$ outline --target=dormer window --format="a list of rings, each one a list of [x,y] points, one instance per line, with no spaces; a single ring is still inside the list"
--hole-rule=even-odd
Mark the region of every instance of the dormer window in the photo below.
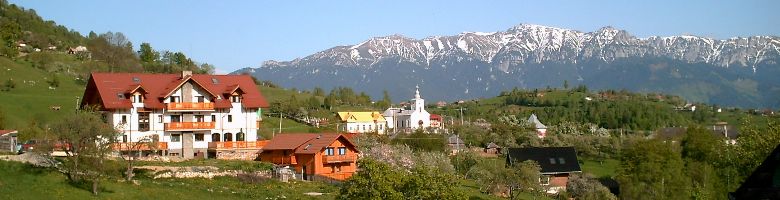
[[[135,103],[143,103],[143,96],[140,94],[134,94],[133,97],[132,101]]]
[[[241,101],[241,99],[239,95],[232,95],[231,97],[231,101],[234,103],[240,103]]]

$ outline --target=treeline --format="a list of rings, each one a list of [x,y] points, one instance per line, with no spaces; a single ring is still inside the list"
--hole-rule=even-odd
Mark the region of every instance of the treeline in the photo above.
[[[135,52],[133,43],[121,32],[108,32],[100,34],[93,32],[88,33],[86,37],[75,31],[67,28],[52,21],[43,20],[34,10],[21,8],[4,0],[0,0],[0,55],[13,59],[23,54],[23,60],[31,63],[34,67],[51,72],[59,72],[66,71],[85,78],[93,71],[122,72],[171,73],[186,70],[196,73],[214,73],[214,66],[206,63],[198,64],[181,52],[160,51],[154,50],[150,43],[143,43],[139,46],[139,50]],[[80,49],[68,50],[82,45],[87,49]],[[74,54],[67,58],[66,54]],[[26,44],[20,48],[19,44]]]
[[[274,112],[282,112],[290,115],[299,117],[312,115],[316,113],[319,117],[331,117],[331,110],[336,107],[347,107],[370,110],[383,110],[387,108],[392,104],[388,92],[384,91],[383,99],[377,102],[372,101],[371,97],[364,92],[357,93],[352,88],[346,87],[337,87],[331,90],[326,94],[325,90],[319,87],[316,87],[310,91],[299,91],[295,88],[291,89],[293,93],[289,98],[281,99],[271,103],[271,110]],[[274,88],[279,87],[269,81],[262,81],[255,79],[255,82],[259,85],[264,85]]]
[[[745,121],[740,135],[735,144],[725,144],[723,139],[713,135],[710,130],[703,128],[689,128],[680,142],[671,142],[659,139],[643,140],[625,149],[621,155],[621,162],[616,179],[620,184],[620,196],[624,199],[728,199],[727,192],[736,190],[753,171],[767,158],[774,148],[780,144],[780,125],[771,121],[767,128],[759,128],[749,121]]]
[[[674,110],[675,103],[679,101],[678,98],[667,96],[660,96],[652,94],[639,94],[622,91],[607,90],[594,94],[588,93],[587,87],[579,86],[570,91],[562,90],[529,91],[525,90],[517,90],[501,93],[505,98],[505,105],[516,105],[540,108],[533,111],[548,124],[556,124],[568,121],[587,123],[592,123],[604,128],[613,129],[646,130],[654,130],[661,127],[669,127],[686,125],[693,121],[704,123],[711,119],[714,113],[705,109],[697,110],[692,118]],[[562,94],[566,97],[553,98],[551,93]],[[661,98],[667,102],[659,102]]]
[[[54,21],[44,20],[32,9],[26,9],[9,3],[5,0],[0,0],[0,55],[11,57],[18,55],[17,46],[17,42],[23,41],[32,48],[47,49],[50,45],[59,49],[63,49],[80,44],[84,41],[84,37],[78,32],[61,25],[57,25]]]

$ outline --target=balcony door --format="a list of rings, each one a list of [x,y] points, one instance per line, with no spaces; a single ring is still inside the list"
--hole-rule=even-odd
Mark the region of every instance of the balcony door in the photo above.
[[[171,122],[181,122],[181,116],[179,115],[171,115],[170,118],[171,118]]]

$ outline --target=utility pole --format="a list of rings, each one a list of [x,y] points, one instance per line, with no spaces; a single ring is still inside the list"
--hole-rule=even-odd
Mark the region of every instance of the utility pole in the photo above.
[[[460,111],[461,125],[465,124],[464,123],[463,118],[463,107],[460,107],[459,109]]]
[[[279,125],[279,132],[281,135],[282,127],[282,122],[283,116],[281,110],[279,114],[280,115],[279,120],[280,120]],[[272,134],[272,137],[275,137],[275,134]]]

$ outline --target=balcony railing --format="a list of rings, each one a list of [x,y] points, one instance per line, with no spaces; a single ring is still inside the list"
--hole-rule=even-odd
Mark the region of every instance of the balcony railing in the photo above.
[[[268,142],[268,140],[262,140],[260,141],[238,141],[216,142],[209,142],[208,144],[208,148],[211,149],[259,149],[266,145]]]
[[[122,151],[126,151],[147,150],[164,150],[168,149],[168,145],[167,142],[156,142],[156,147],[154,148],[149,148],[151,147],[149,146],[154,147],[154,145],[148,145],[152,143],[149,143],[148,143],[126,142],[128,143],[116,143],[112,144],[112,148],[115,150]]]
[[[330,155],[332,156],[327,155],[323,155],[322,158],[323,162],[326,163],[330,163],[349,162],[355,162],[357,158],[355,154],[348,154],[346,155]]]
[[[285,164],[289,164],[293,165],[297,164],[297,160],[296,156],[291,156],[287,157],[273,157],[269,160],[263,160],[263,161],[281,165]]]
[[[166,131],[183,130],[189,130],[208,129],[214,129],[215,127],[215,123],[213,122],[172,122],[170,123],[165,123],[164,128]]]
[[[174,102],[170,103],[167,103],[166,108],[171,111],[182,110],[180,111],[201,110],[214,110],[214,103],[208,102]]]

